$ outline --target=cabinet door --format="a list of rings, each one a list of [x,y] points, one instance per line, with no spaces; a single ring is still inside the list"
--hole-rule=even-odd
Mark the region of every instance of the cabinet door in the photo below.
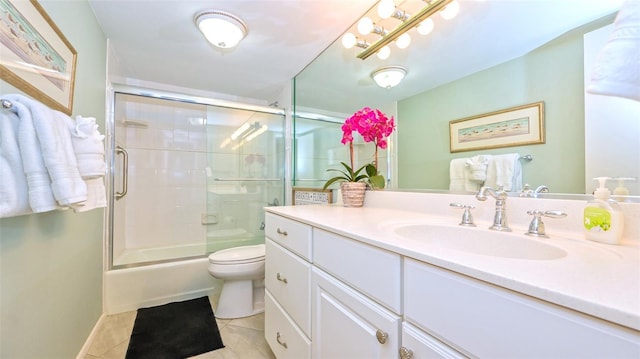
[[[400,350],[400,359],[457,359],[468,358],[433,337],[408,323],[404,322],[402,325],[402,347]]]
[[[312,279],[313,294],[312,305],[313,310],[312,321],[312,356],[319,359],[334,358],[356,359],[393,358],[398,358],[400,325],[400,318],[396,315],[317,268],[313,268]]]
[[[311,265],[296,255],[290,252],[269,239],[265,240],[266,249],[265,280],[266,287],[277,301],[286,311],[291,318],[297,323],[308,337],[311,333],[311,289],[310,285],[311,269]]]

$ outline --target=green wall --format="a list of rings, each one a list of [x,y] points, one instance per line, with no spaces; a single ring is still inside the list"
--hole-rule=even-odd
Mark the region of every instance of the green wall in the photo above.
[[[0,358],[75,358],[102,313],[102,255],[103,209],[96,209],[83,213],[77,213],[67,210],[0,219]],[[104,133],[106,62],[106,40],[86,0],[61,1],[49,0],[38,1],[78,52],[73,114],[97,118],[101,133]],[[15,93],[16,89],[0,80],[0,94]]]
[[[482,154],[518,153],[533,156],[533,162],[523,162],[523,183],[528,183],[533,187],[545,184],[555,193],[584,193],[584,175],[585,171],[584,146],[583,34],[605,24],[597,22],[566,34],[523,56],[401,101],[398,105],[398,184],[400,188],[431,189],[449,189],[449,164],[451,159]],[[546,144],[542,144],[476,151],[449,153],[449,121],[539,101],[545,101]]]

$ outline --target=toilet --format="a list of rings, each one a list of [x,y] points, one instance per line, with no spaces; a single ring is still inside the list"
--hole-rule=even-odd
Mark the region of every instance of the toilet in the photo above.
[[[215,314],[216,318],[229,319],[245,317],[264,312],[264,288],[265,266],[265,244],[242,246],[221,250],[210,254],[208,270],[213,277],[224,281]]]

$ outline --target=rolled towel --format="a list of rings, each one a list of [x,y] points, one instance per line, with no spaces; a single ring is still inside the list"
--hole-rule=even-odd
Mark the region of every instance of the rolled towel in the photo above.
[[[76,156],[78,169],[82,178],[85,180],[104,176],[106,172],[105,153],[104,145],[103,141],[104,137],[98,130],[98,126],[95,118],[89,117],[76,116],[75,121],[72,121],[71,134],[72,145]]]
[[[488,155],[478,155],[470,158],[465,162],[469,170],[469,180],[476,182],[485,182],[487,173],[487,168],[490,156]]]
[[[34,213],[39,213],[59,209],[51,188],[51,181],[42,156],[42,151],[37,136],[30,111],[25,105],[18,101],[18,95],[3,95],[2,98],[11,101],[13,105],[11,109],[18,117],[20,121],[18,129],[18,142],[24,171],[26,175],[28,191],[29,205]]]
[[[16,113],[8,111],[0,111],[0,177],[2,184],[0,187],[0,218],[17,216],[30,213],[32,212],[29,203],[29,198],[27,180],[22,161],[19,145],[18,135],[20,120]]]

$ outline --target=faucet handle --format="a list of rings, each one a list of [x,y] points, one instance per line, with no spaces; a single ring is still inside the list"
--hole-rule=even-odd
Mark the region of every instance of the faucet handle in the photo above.
[[[527,235],[548,238],[545,232],[545,227],[541,217],[558,218],[566,217],[567,215],[565,212],[554,210],[543,211],[539,210],[530,210],[526,213],[534,216],[529,226],[528,230]]]
[[[461,221],[458,225],[464,226],[475,227],[475,226],[471,212],[471,209],[473,209],[476,207],[471,205],[458,203],[450,203],[450,207],[455,207],[463,209],[463,213]]]
[[[533,192],[533,190],[531,189],[529,184],[524,184],[523,188],[519,196],[522,197],[531,197]]]

